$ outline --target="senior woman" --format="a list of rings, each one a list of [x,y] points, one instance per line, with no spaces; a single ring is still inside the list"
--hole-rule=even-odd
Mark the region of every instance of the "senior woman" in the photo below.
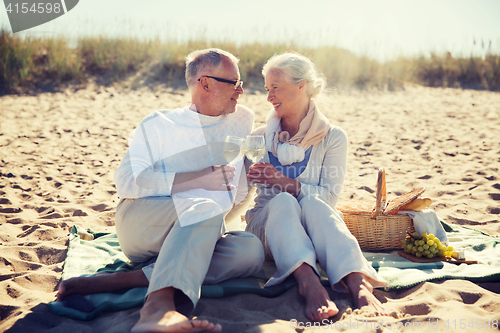
[[[371,306],[374,311],[385,314],[385,309],[373,294],[373,288],[387,285],[365,259],[356,240],[350,233],[345,224],[341,213],[335,208],[343,183],[346,170],[347,137],[342,129],[331,124],[315,105],[313,98],[321,92],[326,82],[308,58],[296,53],[287,53],[271,57],[262,69],[269,100],[273,107],[266,119],[266,126],[256,129],[253,134],[265,135],[268,163],[262,162],[251,165],[247,177],[250,182],[268,185],[258,188],[254,207],[246,212],[247,230],[258,236],[264,244],[267,256],[274,259],[278,270],[265,286],[277,285],[292,274],[298,282],[299,292],[306,300],[306,315],[310,320],[319,321],[330,317],[338,313],[338,308],[330,299],[327,291],[320,283],[317,261],[326,272],[333,291],[349,291],[356,307]]]

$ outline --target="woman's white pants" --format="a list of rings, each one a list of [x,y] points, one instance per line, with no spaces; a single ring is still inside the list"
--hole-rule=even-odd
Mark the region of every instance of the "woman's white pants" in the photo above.
[[[343,283],[339,283],[347,275],[353,272],[359,272],[364,274],[373,287],[382,287],[387,285],[386,281],[379,276],[363,255],[356,239],[349,231],[343,220],[343,216],[320,195],[307,195],[299,201],[289,193],[282,192],[270,200],[263,208],[252,215],[247,214],[247,230],[256,235],[263,242],[266,256],[273,258],[277,267],[277,271],[265,286],[270,286],[280,283],[296,270],[303,263],[307,263],[320,275],[316,265],[317,260],[326,273],[333,290],[345,293],[346,288]]]

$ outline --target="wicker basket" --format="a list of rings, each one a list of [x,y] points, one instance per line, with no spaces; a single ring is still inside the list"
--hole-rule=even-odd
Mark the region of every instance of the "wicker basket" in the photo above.
[[[382,168],[379,172],[377,184],[377,196],[376,201],[368,201],[348,202],[337,205],[337,209],[343,213],[344,217],[344,221],[350,231],[357,240],[362,250],[375,251],[382,250],[399,249],[403,248],[401,242],[405,237],[407,232],[414,233],[413,220],[407,215],[396,215],[398,208],[418,197],[425,189],[422,188],[414,190],[406,194],[388,202],[386,200],[386,194],[385,173]]]

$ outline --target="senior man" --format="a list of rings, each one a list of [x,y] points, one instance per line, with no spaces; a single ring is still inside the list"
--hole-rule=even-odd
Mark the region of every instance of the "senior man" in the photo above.
[[[192,96],[192,105],[179,109],[153,112],[143,120],[135,132],[130,147],[115,176],[119,196],[123,198],[116,211],[116,230],[120,244],[125,254],[134,262],[144,262],[157,256],[155,266],[143,271],[149,282],[145,303],[140,312],[140,318],[131,332],[221,330],[220,325],[203,320],[190,320],[181,313],[190,313],[199,299],[202,282],[215,283],[231,278],[248,276],[260,270],[264,259],[263,247],[260,241],[250,233],[240,232],[224,233],[224,217],[234,204],[234,198],[238,199],[247,192],[242,158],[238,161],[226,161],[223,156],[223,147],[226,136],[244,137],[252,132],[254,116],[252,110],[237,104],[243,89],[236,58],[230,53],[217,49],[209,49],[191,53],[187,58],[186,71],[186,80]],[[240,186],[234,186],[241,180],[245,180]]]
[[[116,186],[121,199],[116,212],[116,231],[123,253],[134,262],[156,261],[140,271],[71,279],[61,283],[58,296],[60,300],[71,294],[84,294],[107,291],[136,286],[148,286],[145,302],[140,312],[140,318],[131,332],[174,332],[221,331],[221,325],[205,320],[189,319],[185,316],[194,309],[199,299],[202,283],[215,283],[231,278],[248,276],[260,270],[264,260],[263,246],[258,238],[249,233],[241,231],[225,232],[224,218],[247,194],[246,177],[244,172],[242,155],[232,161],[225,161],[223,154],[226,136],[244,137],[252,132],[254,112],[238,103],[238,98],[243,92],[237,59],[230,53],[217,49],[207,49],[188,54],[186,66],[186,79],[192,98],[192,104],[180,109],[155,111],[143,119],[135,131],[128,150],[115,174]]]

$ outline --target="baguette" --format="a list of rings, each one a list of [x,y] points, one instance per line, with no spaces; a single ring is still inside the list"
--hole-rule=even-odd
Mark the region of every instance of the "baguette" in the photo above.
[[[412,201],[399,208],[400,211],[407,210],[420,211],[427,208],[428,207],[432,204],[432,200],[429,198],[417,198]]]

